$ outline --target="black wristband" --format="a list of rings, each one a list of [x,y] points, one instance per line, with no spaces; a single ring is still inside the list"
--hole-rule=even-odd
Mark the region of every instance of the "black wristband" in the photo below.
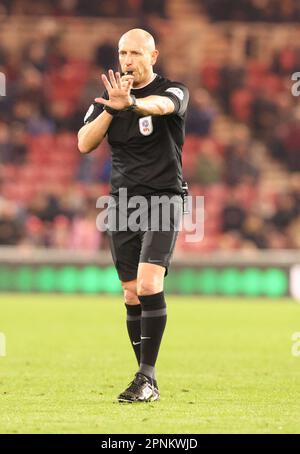
[[[136,98],[134,95],[130,95],[133,103],[128,107],[124,109],[120,110],[115,109],[108,106],[104,106],[104,110],[106,111],[113,116],[117,116],[121,111],[131,111],[135,110],[136,106]]]
[[[131,94],[130,96],[132,100],[133,103],[128,107],[125,109],[123,109],[127,111],[131,111],[135,110],[135,109],[137,105],[136,101],[136,97],[135,96]]]
[[[108,106],[104,106],[104,110],[108,112],[110,115],[115,116],[119,114],[120,110],[114,109]]]

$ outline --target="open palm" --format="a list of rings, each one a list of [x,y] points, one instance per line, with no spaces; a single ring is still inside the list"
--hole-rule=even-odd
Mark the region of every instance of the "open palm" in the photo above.
[[[117,110],[121,110],[127,108],[132,104],[130,95],[130,91],[132,87],[133,82],[133,78],[122,82],[120,74],[118,71],[115,76],[113,71],[109,69],[109,81],[106,75],[102,74],[102,80],[107,91],[109,96],[108,100],[101,97],[95,99],[95,101],[104,105],[112,108]]]

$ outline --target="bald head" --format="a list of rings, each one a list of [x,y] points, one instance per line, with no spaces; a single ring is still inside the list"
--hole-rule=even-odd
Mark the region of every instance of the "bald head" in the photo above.
[[[126,43],[135,43],[135,45],[151,52],[155,50],[155,42],[153,37],[150,33],[145,30],[137,28],[136,29],[132,29],[122,35],[119,41],[119,47],[123,45],[126,45]]]
[[[153,36],[143,29],[132,29],[122,35],[119,41],[119,60],[122,72],[126,73],[130,71],[134,78],[133,85],[136,88],[143,86],[150,82],[153,78],[153,66],[156,62],[158,55],[158,50],[155,49],[155,42]]]

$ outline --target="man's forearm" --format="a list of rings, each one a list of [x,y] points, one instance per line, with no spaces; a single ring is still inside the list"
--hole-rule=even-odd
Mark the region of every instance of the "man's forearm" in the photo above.
[[[88,153],[97,148],[104,138],[106,134],[113,117],[104,110],[97,118],[91,122],[85,125],[79,130],[78,135],[78,148],[81,153]]]
[[[88,153],[97,148],[104,138],[113,118],[108,112],[104,111],[94,120],[81,128],[78,133],[78,148],[81,153]],[[145,98],[141,98],[137,99],[135,110],[138,113],[145,116],[148,115],[164,115],[171,114],[174,110],[175,107],[173,102],[167,97],[153,95]]]
[[[169,98],[161,96],[154,95],[143,98],[136,99],[136,104],[135,111],[140,114],[145,115],[165,115],[170,114],[174,111],[175,107],[173,102]]]

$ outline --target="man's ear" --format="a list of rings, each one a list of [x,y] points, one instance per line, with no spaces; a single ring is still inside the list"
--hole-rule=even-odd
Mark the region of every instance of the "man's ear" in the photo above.
[[[151,63],[152,67],[156,62],[159,54],[159,51],[157,50],[155,50],[151,52]]]

